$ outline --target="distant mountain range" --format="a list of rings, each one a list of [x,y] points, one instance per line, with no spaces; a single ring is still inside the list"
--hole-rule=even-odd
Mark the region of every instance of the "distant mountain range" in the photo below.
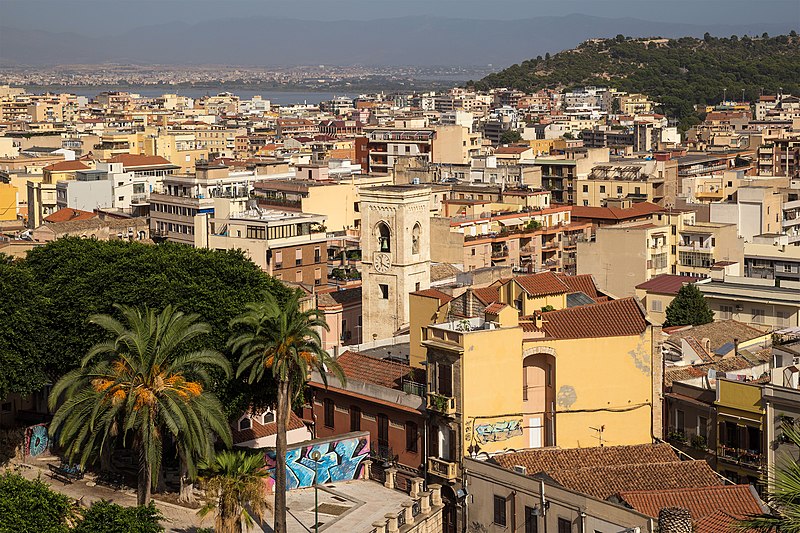
[[[278,66],[326,64],[337,65],[406,65],[423,66],[446,65],[487,65],[504,66],[538,55],[573,47],[585,39],[618,35],[675,37],[686,36],[701,36],[706,32],[719,36],[788,33],[798,23],[789,16],[785,24],[769,23],[754,23],[750,25],[700,25],[658,22],[628,18],[606,18],[576,14],[566,16],[533,18],[510,21],[425,17],[414,16],[366,21],[307,21],[262,17],[242,19],[225,18],[193,24],[179,23],[146,26],[111,37],[96,37],[67,32],[60,33],[0,26],[0,64],[40,65],[118,63],[151,64],[220,64]],[[109,27],[104,27],[97,34],[109,32]]]

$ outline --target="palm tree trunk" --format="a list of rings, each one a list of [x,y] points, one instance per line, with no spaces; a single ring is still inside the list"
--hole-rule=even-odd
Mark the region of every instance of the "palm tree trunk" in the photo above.
[[[193,490],[194,486],[192,481],[189,477],[185,459],[183,453],[179,452],[181,464],[180,467],[180,489],[178,501],[184,503],[194,503],[195,499]]]
[[[290,384],[288,380],[279,382],[278,386],[276,419],[277,427],[276,452],[275,489],[275,504],[274,533],[286,533],[286,464],[287,436],[286,431],[291,404],[290,399]]]
[[[152,475],[152,469],[147,457],[145,448],[142,444],[138,446],[139,460],[138,482],[137,493],[137,505],[141,506],[149,503],[151,499]]]

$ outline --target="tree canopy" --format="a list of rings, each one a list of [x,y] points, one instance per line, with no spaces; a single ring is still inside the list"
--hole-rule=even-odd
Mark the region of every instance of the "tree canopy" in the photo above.
[[[704,296],[694,284],[688,284],[683,286],[666,310],[666,321],[663,326],[678,326],[691,325],[695,326],[713,322],[714,318],[714,314],[709,308]]]
[[[27,393],[77,367],[85,354],[104,337],[103,329],[86,323],[91,315],[113,313],[113,304],[144,305],[160,310],[171,304],[184,313],[194,313],[211,326],[211,332],[203,341],[205,347],[224,352],[229,332],[228,321],[242,311],[247,303],[263,300],[268,293],[283,301],[292,293],[286,286],[264,273],[240,251],[222,251],[192,248],[184,245],[166,243],[157,246],[119,241],[106,242],[75,238],[64,238],[31,250],[25,260],[3,263],[0,279],[0,288],[14,288],[0,307],[0,362],[4,359],[4,346],[22,346],[20,360],[26,363],[27,375],[18,372],[19,365],[0,365],[0,398],[9,392]],[[253,401],[258,404],[272,403],[275,388],[265,387],[256,388],[231,380],[225,382],[214,391],[222,400],[229,414],[242,411]]]
[[[679,119],[682,127],[687,128],[701,120],[693,105],[707,105],[721,101],[726,89],[728,96],[738,98],[744,89],[746,99],[755,100],[762,92],[774,94],[782,87],[784,92],[797,94],[800,90],[800,81],[796,74],[800,69],[800,42],[796,34],[746,39],[713,37],[707,34],[703,39],[687,37],[656,44],[653,40],[621,38],[587,41],[575,49],[563,51],[551,57],[531,59],[489,75],[471,85],[480,90],[502,87],[531,91],[547,88],[553,89],[570,88],[588,85],[607,86],[633,93],[643,93],[661,104],[660,109],[669,116]]]
[[[70,498],[66,496],[53,491],[47,484],[39,479],[30,481],[18,474],[7,472],[0,475],[0,533],[7,533],[28,531],[40,533],[66,533],[68,529],[68,520],[75,517]]]

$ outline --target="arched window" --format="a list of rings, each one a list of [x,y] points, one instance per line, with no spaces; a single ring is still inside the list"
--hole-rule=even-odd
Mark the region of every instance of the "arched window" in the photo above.
[[[419,223],[416,223],[413,228],[412,233],[412,254],[419,254],[420,238],[421,228]]]
[[[378,225],[378,248],[380,252],[391,252],[390,234],[390,230],[387,224],[381,221]]]

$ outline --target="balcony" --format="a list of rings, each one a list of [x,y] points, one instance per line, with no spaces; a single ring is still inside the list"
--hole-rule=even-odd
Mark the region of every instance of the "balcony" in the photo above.
[[[441,414],[447,416],[451,416],[455,414],[456,410],[456,403],[454,397],[446,396],[430,392],[428,395],[427,409]]]
[[[457,463],[447,461],[440,459],[429,457],[427,466],[428,472],[448,481],[453,481],[457,479],[458,475],[458,467]]]
[[[760,469],[763,465],[763,461],[764,457],[760,450],[743,449],[720,444],[718,448],[718,457],[728,462],[735,463],[739,465]]]

